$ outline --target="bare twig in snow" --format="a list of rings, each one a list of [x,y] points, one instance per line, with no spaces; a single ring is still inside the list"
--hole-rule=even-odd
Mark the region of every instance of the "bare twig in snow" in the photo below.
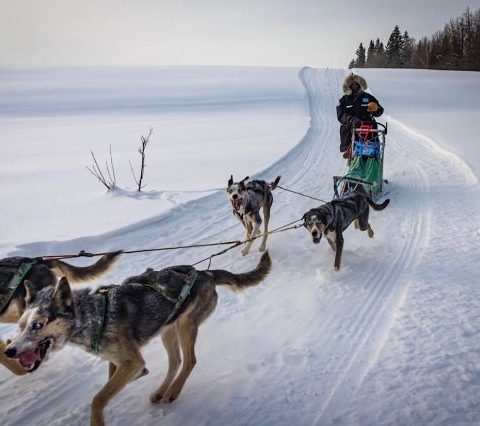
[[[141,158],[140,175],[138,180],[133,170],[131,162],[129,162],[132,173],[135,181],[137,185],[138,191],[139,191],[147,185],[142,183],[144,177],[146,164],[145,161],[145,153],[146,147],[149,141],[149,139],[153,131],[153,128],[151,128],[147,137],[141,136],[141,144],[138,150],[139,154],[140,152]]]
[[[90,167],[86,166],[87,170],[91,173],[109,190],[114,189],[116,182],[111,146],[110,147],[110,157],[111,171],[106,161],[106,172],[109,178],[107,179],[99,166],[95,156],[91,150],[92,158],[93,156],[94,164]]]

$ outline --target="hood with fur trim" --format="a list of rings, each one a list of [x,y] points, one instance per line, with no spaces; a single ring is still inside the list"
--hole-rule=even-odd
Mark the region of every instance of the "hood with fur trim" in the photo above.
[[[362,76],[356,75],[352,73],[352,74],[348,75],[345,80],[342,87],[344,95],[348,95],[352,94],[352,90],[350,89],[350,85],[354,82],[358,83],[363,91],[367,90],[368,87],[366,81]]]

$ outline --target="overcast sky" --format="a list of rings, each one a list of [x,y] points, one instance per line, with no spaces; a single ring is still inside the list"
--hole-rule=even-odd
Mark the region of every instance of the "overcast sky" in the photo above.
[[[432,36],[436,31],[443,30],[445,23],[462,15],[468,6],[473,11],[480,9],[480,0],[342,0],[202,0],[0,0],[0,65],[252,65],[285,66],[347,67],[360,43],[367,47],[370,40],[379,38],[385,45],[395,25],[415,39]]]

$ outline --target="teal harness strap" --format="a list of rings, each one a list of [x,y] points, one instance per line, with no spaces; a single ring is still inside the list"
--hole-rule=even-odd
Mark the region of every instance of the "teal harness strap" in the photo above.
[[[188,275],[192,275],[189,283],[184,285],[177,300],[177,302],[174,308],[170,314],[165,321],[163,325],[165,325],[175,316],[189,294],[198,277],[198,273],[195,269],[193,273]]]
[[[168,317],[165,321],[163,325],[167,324],[174,316],[178,311],[182,305],[189,294],[198,277],[198,273],[195,269],[191,275],[190,282],[183,286],[174,308]],[[92,343],[92,348],[94,352],[99,353],[99,345],[104,329],[105,322],[107,313],[107,296],[106,292],[100,292],[101,299],[100,299],[102,310],[102,318],[100,323],[96,334]]]
[[[4,312],[12,299],[15,292],[26,276],[32,267],[35,261],[29,262],[22,263],[20,267],[16,271],[10,281],[7,287],[9,291],[9,294],[3,305],[0,308],[0,315]]]
[[[100,299],[102,311],[102,316],[97,332],[92,343],[92,348],[97,354],[99,351],[99,343],[103,333],[107,310],[107,296],[105,292],[101,292],[100,295],[101,299]]]

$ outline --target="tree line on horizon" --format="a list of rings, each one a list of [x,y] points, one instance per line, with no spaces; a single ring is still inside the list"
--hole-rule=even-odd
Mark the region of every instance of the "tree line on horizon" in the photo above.
[[[451,19],[445,26],[443,31],[439,31],[429,38],[424,37],[417,41],[409,36],[407,30],[402,34],[397,24],[392,32],[386,46],[377,38],[375,42],[371,40],[367,50],[361,42],[356,52],[356,58],[350,62],[349,69],[354,68],[403,68],[449,70],[474,71],[480,71],[480,9],[472,13],[468,7],[461,17]]]

